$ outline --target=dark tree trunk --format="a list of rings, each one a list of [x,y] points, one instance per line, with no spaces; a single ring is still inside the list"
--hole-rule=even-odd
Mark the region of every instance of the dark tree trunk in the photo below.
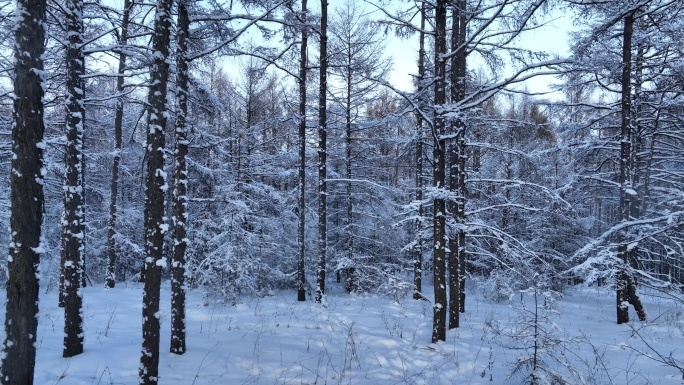
[[[63,199],[64,207],[62,226],[62,268],[64,279],[64,300],[65,316],[63,356],[70,357],[83,353],[83,332],[82,299],[80,289],[83,272],[84,237],[83,218],[84,211],[83,200],[83,122],[84,118],[83,97],[83,89],[84,59],[82,49],[82,33],[83,27],[82,14],[83,0],[69,0],[66,5],[67,31],[67,48],[66,52],[67,70],[67,104],[64,195]]]
[[[320,74],[319,97],[319,109],[318,113],[319,125],[318,129],[319,139],[319,184],[318,188],[319,198],[319,257],[317,271],[317,283],[315,301],[321,304],[325,290],[327,246],[327,139],[327,110],[326,106],[327,92],[327,65],[328,61],[327,52],[327,21],[328,17],[327,12],[328,0],[321,0],[320,45]]]
[[[449,145],[450,164],[449,185],[450,191],[456,195],[456,200],[450,200],[448,208],[455,227],[449,235],[449,259],[448,263],[449,281],[449,312],[448,327],[451,329],[459,327],[459,314],[464,307],[461,301],[464,290],[460,287],[464,279],[461,275],[461,264],[465,264],[461,259],[462,250],[465,250],[465,233],[463,229],[464,197],[465,192],[462,165],[466,164],[461,160],[466,156],[462,151],[466,127],[462,119],[458,118],[451,122],[451,128],[454,138]],[[452,9],[451,64],[450,82],[451,90],[451,103],[456,106],[462,101],[465,95],[465,36],[466,30],[465,1],[461,0]]]
[[[629,303],[633,305],[638,316],[641,321],[647,321],[647,314],[645,308],[638,295],[636,288],[636,284],[634,280],[633,276],[628,274],[627,277],[627,296]]]
[[[459,0],[458,6],[459,10],[459,51],[457,56],[458,78],[458,90],[461,100],[465,97],[466,89],[467,59],[467,49],[466,45],[467,23],[468,20],[466,12],[467,3],[466,0]],[[467,157],[465,137],[466,131],[465,123],[458,138],[459,152],[459,175],[457,196],[458,202],[458,208],[457,219],[462,226],[465,222],[466,184],[466,163]],[[466,230],[462,227],[458,229],[458,234],[459,276],[459,300],[460,312],[465,312],[466,288],[465,290],[466,276]]]
[[[351,293],[356,290],[354,258],[354,224],[353,217],[352,180],[352,83],[352,62],[351,49],[347,51],[346,86],[345,115],[345,144],[346,172],[346,193],[347,205],[346,209],[348,242],[347,247],[347,256],[349,260],[349,265],[346,270],[347,275],[346,290]]]
[[[177,42],[177,82],[176,80],[178,107],[175,131],[175,155],[173,209],[173,241],[171,273],[172,273],[171,290],[171,338],[170,349],[171,353],[182,354],[186,352],[185,318],[185,302],[186,298],[185,281],[185,253],[187,245],[186,228],[188,215],[187,210],[187,192],[188,176],[186,160],[188,149],[187,129],[186,120],[188,109],[188,64],[186,59],[187,47],[187,38],[189,34],[189,19],[186,0],[179,0],[178,11]]]
[[[415,198],[418,203],[416,225],[416,244],[414,252],[414,286],[413,299],[417,300],[425,298],[422,293],[422,275],[423,253],[423,204],[422,206],[423,195],[423,115],[422,117],[425,96],[422,94],[425,92],[424,81],[425,70],[424,66],[425,56],[425,2],[421,2],[421,27],[419,39],[418,68],[418,81],[417,90],[420,100],[417,107],[421,109],[416,114],[416,152],[415,156],[416,168],[415,182],[416,186],[416,193]]]
[[[33,385],[35,367],[39,282],[37,275],[40,255],[43,251],[41,243],[41,229],[44,202],[43,185],[44,171],[43,167],[44,129],[42,74],[45,33],[44,27],[46,6],[45,0],[17,0],[16,7],[24,13],[17,24],[15,32],[13,120],[12,133],[12,172],[10,176],[11,190],[10,244],[8,259],[8,271],[5,328],[5,337],[2,350],[2,363],[0,382],[5,385]]]
[[[631,54],[634,14],[630,13],[625,17],[623,37],[622,68],[621,122],[620,161],[620,169],[619,182],[621,186],[620,193],[620,205],[621,221],[630,221],[630,207],[633,188],[631,184],[631,85]],[[618,258],[621,264],[616,280],[617,323],[620,324],[629,322],[629,306],[628,283],[629,269],[627,237],[623,237],[623,244],[618,247]]]
[[[445,102],[445,62],[444,55],[446,51],[446,0],[437,0],[435,14],[435,54],[434,58],[435,66],[434,97],[435,114],[434,121],[434,136],[436,140],[433,152],[433,164],[434,186],[437,191],[445,189],[445,159],[446,145],[444,137],[445,131],[445,122],[441,110]],[[446,337],[446,316],[447,304],[446,281],[446,247],[445,218],[446,214],[445,200],[442,194],[438,192],[433,203],[433,239],[434,243],[433,254],[434,285],[433,324],[432,342],[444,341]]]
[[[169,55],[172,0],[158,0],[156,11],[153,41],[154,61],[148,99],[148,123],[146,156],[147,160],[146,179],[146,198],[144,214],[145,236],[145,268],[143,302],[143,337],[140,368],[139,373],[141,385],[152,385],[158,383],[160,329],[159,308],[161,276],[164,263],[162,259],[164,233],[168,227],[163,222],[166,182],[166,175],[164,171],[164,155],[166,118],[168,111],[166,101],[169,76]]]
[[[121,158],[124,105],[125,97],[123,96],[124,88],[124,74],[126,70],[126,63],[127,57],[125,49],[119,53],[119,63],[116,87],[117,97],[114,126],[115,142],[114,157],[113,161],[111,182],[108,227],[108,263],[105,287],[114,289],[116,281],[116,263],[117,259],[116,250],[116,233],[117,211],[117,204],[119,181],[119,171]],[[132,0],[124,0],[124,6],[122,20],[121,34],[119,44],[122,48],[127,45],[129,20],[132,4]]]
[[[306,81],[308,60],[307,55],[308,29],[307,22],[307,0],[302,0],[302,9],[300,21],[301,25],[300,65],[298,82],[299,88],[299,135],[298,139],[299,151],[299,163],[298,220],[298,250],[297,273],[297,293],[298,301],[306,301],[305,252],[305,214],[306,208],[305,204],[306,168]]]
[[[461,313],[465,312],[466,288],[465,289],[466,277],[466,232],[464,227],[465,221],[466,187],[466,164],[467,156],[465,136],[466,134],[466,127],[464,123],[460,122],[462,127],[457,138],[458,148],[458,182],[457,197],[458,203],[457,222],[461,225],[458,232],[459,298],[459,310]],[[459,10],[458,20],[459,50],[456,56],[457,66],[457,74],[458,80],[457,89],[459,96],[459,100],[465,99],[466,89],[467,61],[467,49],[466,45],[467,25],[468,20],[466,12],[467,3],[466,0],[460,0],[457,6]]]
[[[465,312],[466,290],[465,286],[466,280],[466,233],[464,228],[458,229],[458,235],[459,283],[459,310],[461,313]],[[459,160],[460,164],[459,173],[459,185],[461,189],[458,193],[459,204],[458,209],[458,218],[461,224],[465,224],[465,205],[466,191],[465,187],[466,171],[466,160],[465,131],[465,126],[464,131],[459,140],[459,147],[460,155]],[[465,82],[465,65],[462,74]]]
[[[80,270],[80,286],[84,289],[87,285],[86,256],[87,241],[86,222],[86,211],[87,207],[86,196],[86,176],[87,158],[85,146],[86,141],[85,122],[85,115],[84,104],[82,109],[83,113],[81,121],[82,131],[82,136],[80,150],[82,159],[81,160],[81,205],[82,209],[81,214],[81,221],[80,231],[82,235],[81,244],[82,248]],[[81,80],[81,90],[83,93],[82,97],[85,101],[85,82]],[[85,73],[85,64],[83,61],[83,73]]]
[[[638,204],[632,172],[633,163],[632,146],[633,125],[631,115],[631,80],[632,42],[634,18],[634,12],[625,16],[623,38],[621,116],[620,169],[619,181],[621,186],[620,205],[621,220],[625,222],[632,220],[634,214],[638,212]],[[632,304],[637,312],[639,319],[643,321],[647,319],[645,309],[637,293],[636,286],[631,269],[631,258],[636,258],[636,247],[628,247],[629,238],[624,236],[618,250],[618,259],[622,265],[616,281],[617,324],[629,322],[628,304]]]

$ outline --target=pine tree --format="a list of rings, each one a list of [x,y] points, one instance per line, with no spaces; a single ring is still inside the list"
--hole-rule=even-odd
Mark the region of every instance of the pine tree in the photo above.
[[[416,111],[416,136],[415,159],[415,189],[416,187],[415,199],[417,203],[417,208],[416,213],[417,217],[415,225],[416,231],[416,235],[414,251],[414,265],[413,269],[414,279],[413,278],[414,286],[413,299],[417,300],[425,298],[422,292],[423,241],[423,214],[424,208],[422,203],[423,197],[423,162],[424,158],[423,149],[423,111]],[[424,107],[423,103],[425,88],[424,84],[425,78],[425,33],[426,5],[424,0],[421,3],[418,61],[417,92],[421,102],[418,106],[419,109]]]
[[[164,212],[165,192],[167,188],[166,174],[164,170],[164,155],[165,139],[164,134],[168,112],[167,99],[167,86],[169,78],[169,53],[171,24],[171,8],[174,0],[157,0],[153,44],[154,60],[148,98],[148,123],[146,153],[147,160],[146,177],[146,197],[144,214],[145,236],[145,265],[143,303],[143,324],[142,331],[143,339],[139,375],[141,385],[152,385],[158,382],[160,323],[159,305],[162,267],[166,264],[162,258],[164,234],[168,225],[164,223]]]
[[[320,80],[319,87],[318,126],[319,144],[318,154],[319,158],[319,183],[318,187],[319,201],[319,255],[317,271],[317,283],[315,300],[318,304],[322,302],[325,290],[326,270],[327,238],[327,123],[327,110],[326,106],[327,96],[327,66],[328,62],[327,41],[327,22],[328,18],[327,11],[328,4],[327,0],[321,0],[320,43]]]
[[[358,112],[371,103],[383,100],[378,91],[380,83],[376,80],[386,78],[391,64],[383,57],[384,41],[377,33],[378,24],[371,21],[354,1],[347,0],[335,8],[330,24],[329,61],[329,70],[332,81],[327,89],[343,112],[344,129],[343,144],[344,171],[340,172],[345,178],[343,195],[346,215],[340,215],[345,227],[342,234],[346,258],[338,259],[337,266],[338,279],[343,271],[346,276],[346,288],[348,292],[356,291],[359,286],[357,268],[364,268],[356,261],[356,253],[362,253],[362,239],[357,246],[356,238],[363,239],[366,234],[360,234],[359,230],[362,226],[364,212],[360,209],[363,203],[362,194],[353,179],[353,174],[362,172],[364,162],[368,155],[360,149],[362,139],[359,127],[363,125],[363,116]],[[376,118],[366,114],[365,119]],[[340,220],[330,219],[336,224]],[[391,103],[382,107],[390,107]]]
[[[632,42],[635,10],[625,16],[624,21],[622,59],[621,121],[620,156],[620,167],[619,182],[621,187],[620,192],[620,208],[621,220],[625,222],[630,221],[634,203],[633,199],[634,191],[632,169],[633,165],[632,148],[632,130],[633,132],[631,91],[632,53]],[[645,310],[636,292],[634,280],[629,269],[630,263],[629,259],[630,253],[629,246],[625,238],[618,249],[618,258],[621,264],[618,274],[616,285],[617,323],[620,324],[629,322],[629,303],[633,304],[642,322],[646,318]]]
[[[443,115],[443,109],[446,101],[445,94],[446,66],[444,54],[446,53],[446,1],[438,0],[435,9],[435,51],[434,56],[435,68],[434,91],[434,102],[435,112],[433,129],[435,141],[433,152],[433,168],[435,195],[433,202],[433,240],[434,244],[433,253],[434,285],[433,324],[432,342],[444,341],[446,337],[446,318],[447,304],[446,281],[446,234],[445,230],[446,212],[445,201],[443,191],[445,187],[445,164],[446,142],[444,138],[445,132],[445,120]]]
[[[186,261],[185,254],[187,246],[186,229],[188,216],[187,207],[188,200],[187,195],[188,175],[186,158],[188,151],[189,142],[187,136],[188,90],[188,64],[186,57],[188,46],[187,41],[190,23],[187,6],[187,0],[179,0],[178,13],[177,39],[178,43],[177,54],[177,89],[178,109],[176,119],[174,161],[175,159],[174,178],[173,207],[173,239],[171,271],[172,275],[171,288],[171,337],[170,352],[177,354],[182,354],[186,351],[185,318],[185,300],[186,294],[185,283]]]
[[[126,69],[127,54],[125,49],[121,49],[119,53],[119,59],[116,84],[117,102],[116,100],[114,127],[115,142],[114,157],[112,167],[112,173],[110,187],[110,200],[108,226],[108,262],[105,286],[108,288],[114,288],[116,281],[116,265],[117,261],[116,246],[116,241],[117,203],[119,188],[119,179],[121,158],[124,108],[124,76]],[[128,32],[130,16],[132,5],[132,0],[124,0],[124,4],[119,42],[120,47],[125,47],[128,43]]]
[[[298,301],[306,301],[305,251],[305,213],[306,209],[305,202],[306,180],[306,89],[307,67],[308,63],[307,54],[308,34],[306,22],[307,22],[307,0],[302,0],[301,11],[301,15],[299,19],[301,31],[300,56],[298,85],[299,91],[299,112],[298,143],[299,157],[298,190],[298,248],[297,271],[297,279]]]
[[[462,118],[457,118],[451,121],[451,130],[454,137],[448,147],[450,168],[449,181],[449,189],[457,196],[449,202],[448,208],[454,227],[449,234],[449,258],[448,262],[449,280],[449,315],[448,324],[450,329],[457,328],[459,324],[459,313],[464,310],[465,293],[465,232],[462,226],[464,221],[465,189],[465,124]],[[465,0],[461,0],[452,8],[451,65],[450,79],[451,93],[451,102],[454,108],[458,108],[458,103],[462,102],[465,95],[466,55],[465,36],[467,30],[465,10],[466,4]]]
[[[37,275],[40,255],[43,251],[41,241],[41,229],[44,202],[43,181],[45,171],[43,166],[44,132],[43,81],[43,54],[45,50],[45,20],[46,0],[17,0],[15,12],[17,16],[15,28],[13,116],[12,139],[11,207],[10,228],[11,239],[8,258],[8,272],[5,329],[5,338],[2,350],[2,368],[0,372],[0,382],[5,385],[33,385],[35,366],[39,284]]]
[[[64,211],[62,223],[62,268],[64,279],[64,287],[65,331],[63,357],[69,357],[83,353],[83,327],[81,283],[84,272],[84,197],[83,170],[84,158],[83,154],[84,94],[84,86],[82,76],[84,72],[83,39],[83,0],[69,0],[66,7],[67,27],[67,104],[64,197]]]

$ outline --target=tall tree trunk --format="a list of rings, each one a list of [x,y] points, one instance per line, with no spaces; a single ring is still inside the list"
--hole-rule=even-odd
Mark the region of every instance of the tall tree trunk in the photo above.
[[[145,269],[143,303],[143,337],[140,368],[139,373],[141,385],[158,384],[160,326],[159,311],[160,290],[162,269],[166,262],[162,260],[164,234],[169,226],[163,223],[166,183],[166,175],[164,171],[164,156],[166,117],[168,113],[167,99],[167,86],[169,78],[169,54],[171,23],[171,9],[173,0],[158,0],[156,12],[153,42],[154,60],[148,98],[149,107],[146,155],[147,159],[146,180],[146,198],[144,214],[145,236]]]
[[[424,83],[425,67],[424,69],[425,53],[425,0],[421,4],[421,16],[419,42],[418,65],[418,79],[417,90],[419,97],[418,107],[420,110],[416,114],[416,147],[415,152],[416,172],[415,179],[416,189],[415,198],[418,203],[417,212],[417,217],[415,225],[416,231],[416,245],[414,251],[414,285],[413,300],[424,299],[422,292],[422,275],[423,253],[423,206],[422,204],[423,196],[423,122],[424,94],[425,90]]]
[[[636,178],[633,173],[634,157],[632,145],[634,127],[631,110],[632,102],[631,98],[632,44],[634,17],[634,12],[625,16],[623,37],[622,72],[621,117],[620,168],[619,182],[621,186],[620,207],[621,221],[626,222],[637,218],[638,206],[638,198],[636,190]],[[638,295],[631,267],[632,258],[636,261],[637,248],[629,245],[629,237],[625,235],[618,249],[618,259],[621,265],[616,282],[617,324],[629,323],[629,304],[633,305],[640,320],[645,321],[647,317],[646,311]]]
[[[83,217],[84,212],[83,199],[83,131],[84,109],[83,103],[84,89],[82,77],[84,73],[84,59],[82,50],[83,38],[82,0],[69,0],[66,5],[67,31],[67,48],[66,52],[67,72],[67,101],[65,167],[64,194],[63,198],[64,210],[62,225],[62,267],[64,279],[64,300],[65,316],[63,357],[71,357],[83,353],[83,332],[82,299],[80,288],[83,271],[84,238]]]
[[[465,213],[466,191],[465,185],[466,177],[466,156],[465,133],[465,126],[461,136],[458,140],[460,154],[459,159],[459,179],[458,183],[459,187],[458,195],[457,199],[459,200],[457,218],[460,224],[465,225]],[[466,282],[466,230],[462,227],[458,229],[458,255],[459,263],[459,310],[461,313],[465,312],[466,292],[465,284]],[[462,75],[465,83],[465,64]]]
[[[185,252],[187,247],[186,228],[188,216],[187,208],[188,202],[187,194],[188,176],[186,158],[188,151],[187,126],[186,121],[188,110],[188,65],[186,57],[188,47],[187,42],[190,22],[187,7],[187,0],[179,0],[178,9],[177,42],[177,91],[178,109],[176,118],[175,137],[175,154],[173,209],[173,242],[171,271],[172,275],[171,288],[171,335],[170,352],[177,354],[184,354],[186,350],[185,317],[185,302],[186,298],[185,279]]]
[[[457,138],[458,146],[458,172],[457,195],[458,203],[457,222],[461,225],[458,230],[459,299],[459,312],[465,312],[465,306],[466,292],[465,288],[466,276],[466,234],[464,226],[465,222],[466,183],[466,149],[465,140],[466,128],[464,122],[460,121],[462,127]],[[458,20],[458,42],[459,50],[456,56],[458,82],[457,87],[459,101],[464,99],[466,91],[467,55],[466,39],[467,29],[466,0],[460,0],[457,6],[459,11]]]
[[[442,109],[445,103],[445,75],[446,69],[444,55],[446,51],[446,0],[437,0],[435,14],[435,51],[434,58],[435,66],[434,99],[435,114],[434,121],[434,136],[436,141],[433,152],[433,165],[434,185],[436,193],[433,204],[433,239],[434,243],[433,254],[434,286],[433,325],[432,342],[444,341],[446,337],[446,316],[447,304],[446,281],[446,266],[445,199],[439,191],[445,189],[445,123]]]
[[[35,366],[39,283],[37,275],[40,256],[43,251],[41,240],[44,198],[43,187],[44,170],[43,165],[44,134],[43,81],[43,54],[45,50],[45,22],[46,0],[17,0],[15,12],[23,16],[17,20],[15,27],[13,120],[12,131],[12,172],[10,176],[11,192],[10,242],[8,260],[8,271],[5,328],[5,338],[2,347],[0,381],[3,385],[29,385],[33,383]]]
[[[306,208],[305,204],[306,168],[306,81],[308,60],[307,55],[308,32],[307,19],[307,0],[302,0],[302,8],[300,21],[301,25],[300,65],[298,82],[299,84],[299,135],[298,139],[299,153],[299,163],[298,220],[298,250],[297,275],[298,301],[306,301],[305,250],[305,214]]]
[[[117,201],[119,188],[119,176],[121,156],[124,107],[124,76],[126,69],[126,63],[127,57],[125,47],[127,44],[130,13],[133,4],[133,0],[124,0],[124,4],[122,20],[121,34],[119,42],[120,49],[116,88],[117,97],[114,126],[115,142],[114,159],[113,159],[111,183],[108,228],[108,263],[105,287],[114,289],[116,281],[116,263],[117,259],[116,250]]]
[[[82,190],[81,205],[82,209],[81,216],[81,222],[80,231],[82,235],[81,243],[82,251],[81,255],[80,278],[80,286],[84,289],[87,285],[86,256],[87,241],[86,222],[86,210],[87,206],[86,197],[86,176],[87,158],[85,145],[86,141],[85,122],[85,111],[83,105],[83,117],[81,121],[82,130],[81,151],[81,192]],[[81,83],[81,89],[83,93],[82,97],[85,101],[85,83],[83,80]]]
[[[345,118],[345,144],[346,172],[346,193],[347,205],[346,209],[347,219],[347,232],[348,236],[347,253],[350,265],[346,270],[347,274],[346,291],[351,292],[356,291],[354,253],[354,233],[352,187],[352,119],[351,113],[352,91],[352,55],[350,47],[347,53],[346,83]]]
[[[631,54],[634,14],[630,13],[625,17],[623,37],[622,70],[621,120],[620,163],[620,169],[619,182],[621,186],[620,193],[620,205],[621,221],[625,222],[630,220],[630,206],[633,189],[631,182],[631,108]],[[624,236],[618,250],[618,258],[621,264],[616,281],[617,324],[629,322],[628,269],[629,264],[628,259],[629,253],[626,236]]]
[[[449,184],[450,191],[456,195],[456,200],[450,200],[448,207],[449,213],[455,226],[449,235],[449,258],[448,262],[449,282],[449,313],[448,325],[449,329],[457,328],[459,324],[459,316],[461,309],[461,300],[460,251],[466,246],[460,242],[462,233],[464,238],[462,211],[464,189],[461,183],[461,159],[464,155],[461,151],[461,145],[464,137],[465,127],[463,120],[459,117],[451,122],[451,128],[454,138],[449,144],[449,159],[450,163]],[[465,95],[465,63],[465,1],[460,1],[452,10],[451,63],[450,81],[451,103],[456,106],[462,101]]]
[[[318,113],[319,125],[318,129],[319,139],[319,184],[318,188],[319,200],[319,257],[317,271],[317,283],[315,301],[321,304],[325,290],[327,243],[327,136],[327,110],[326,106],[327,94],[327,65],[328,61],[327,52],[327,19],[328,21],[327,8],[328,4],[327,0],[321,0],[320,45],[320,73],[319,96],[319,109]]]

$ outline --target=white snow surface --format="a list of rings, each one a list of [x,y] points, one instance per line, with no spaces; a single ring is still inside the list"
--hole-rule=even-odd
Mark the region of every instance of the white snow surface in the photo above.
[[[311,302],[296,302],[296,292],[278,292],[266,298],[246,298],[238,305],[204,305],[202,291],[189,290],[187,308],[187,351],[183,356],[169,353],[170,327],[170,285],[162,285],[160,384],[425,384],[503,384],[524,383],[520,377],[509,377],[517,359],[531,352],[512,348],[532,344],[528,341],[500,341],[485,325],[492,322],[511,327],[532,304],[532,298],[526,295],[522,303],[518,294],[511,302],[496,303],[486,302],[471,283],[466,313],[462,315],[460,329],[448,331],[446,342],[431,345],[432,305],[427,301],[415,301],[408,296],[397,303],[385,297],[346,294],[341,290],[328,292],[325,307]],[[664,355],[684,360],[681,344],[684,337],[684,305],[654,296],[642,295],[652,322],[615,325],[615,294],[607,289],[572,289],[556,302],[547,327],[559,338],[585,338],[584,342],[569,346],[565,356],[585,376],[586,384],[682,384],[682,374],[675,369],[656,362],[637,352],[648,351],[646,345],[632,330],[631,326]],[[117,283],[116,289],[84,288],[85,352],[77,357],[62,358],[63,310],[58,307],[57,292],[41,290],[35,383],[83,385],[102,384],[137,384],[141,344],[141,323],[142,285],[135,283]],[[594,349],[602,355],[597,365]],[[581,360],[593,365],[593,374]]]

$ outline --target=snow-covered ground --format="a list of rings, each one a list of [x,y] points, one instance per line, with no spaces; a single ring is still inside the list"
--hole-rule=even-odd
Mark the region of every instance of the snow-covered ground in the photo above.
[[[341,292],[329,293],[326,306],[296,302],[294,292],[282,292],[266,298],[250,298],[235,306],[203,305],[201,291],[189,292],[187,315],[187,353],[181,356],[169,353],[169,313],[170,292],[168,284],[163,286],[162,348],[160,368],[160,384],[459,384],[507,384],[524,383],[529,370],[517,364],[532,357],[534,336],[534,297],[527,295],[502,303],[486,302],[473,287],[468,298],[468,312],[463,315],[460,329],[448,332],[446,343],[430,344],[432,312],[430,303],[406,298],[397,303],[384,297],[350,296]],[[570,383],[623,384],[682,384],[682,374],[675,368],[658,363],[643,354],[655,356],[646,343],[664,355],[684,360],[684,306],[653,296],[643,296],[652,321],[619,326],[615,324],[615,300],[612,292],[585,288],[571,290],[555,302],[551,311],[542,307],[543,298],[539,296],[538,357],[552,373],[563,375]],[[95,287],[85,288],[85,353],[68,359],[62,357],[63,310],[57,307],[56,292],[41,293],[36,375],[35,384],[136,384],[141,342],[141,285],[128,283],[111,290]]]

